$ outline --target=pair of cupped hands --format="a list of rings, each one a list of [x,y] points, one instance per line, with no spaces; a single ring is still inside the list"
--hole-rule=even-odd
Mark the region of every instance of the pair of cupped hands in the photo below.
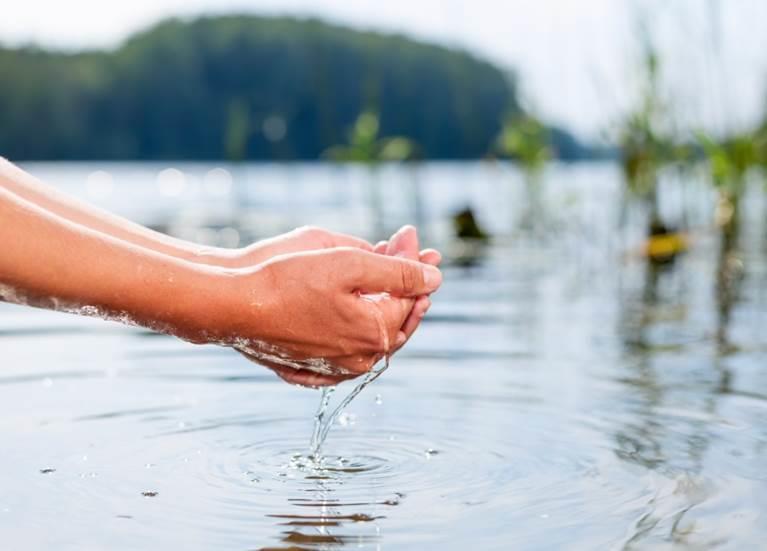
[[[438,289],[442,281],[440,269],[441,254],[433,249],[420,250],[417,232],[413,226],[404,226],[389,239],[374,245],[355,237],[312,227],[301,228],[240,250],[223,259],[223,264],[235,269],[249,264],[252,278],[249,305],[252,311],[241,317],[244,323],[237,325],[237,313],[228,320],[238,338],[233,346],[248,358],[271,369],[289,383],[313,387],[334,385],[368,372],[381,359],[398,351],[415,332],[431,304],[429,296]],[[311,368],[318,362],[324,367],[320,371]],[[254,326],[247,321],[255,319],[262,320]],[[214,262],[220,264],[222,260],[220,256]]]

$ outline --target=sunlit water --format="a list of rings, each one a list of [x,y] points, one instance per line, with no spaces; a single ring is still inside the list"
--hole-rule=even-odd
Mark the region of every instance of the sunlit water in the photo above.
[[[550,230],[536,239],[517,234],[501,239],[475,267],[447,266],[444,285],[416,337],[392,359],[391,367],[356,398],[334,424],[317,462],[309,449],[320,392],[292,387],[226,349],[196,346],[99,320],[0,305],[0,535],[3,549],[627,549],[762,549],[767,536],[767,301],[763,202],[754,194],[737,301],[723,315],[715,280],[716,243],[704,224],[712,198],[700,193],[689,224],[702,228],[692,252],[655,277],[629,254],[640,233],[630,212],[622,232],[613,166],[558,167],[550,177]],[[344,231],[370,232],[363,190],[353,173],[322,167],[250,167],[249,220],[265,234],[303,222],[327,224]],[[212,212],[224,220],[230,207],[221,186],[214,201],[201,184],[210,166],[194,165],[183,190],[146,179],[164,166],[113,165],[114,186],[86,184],[93,165],[30,166],[45,177],[62,173],[63,187],[148,222],[171,221],[189,232],[210,235],[198,223]],[[513,227],[519,180],[497,167],[433,165],[419,173],[423,201],[420,215],[432,243],[446,244],[447,213],[469,201],[494,232]],[[390,187],[386,228],[412,218],[405,184]],[[338,387],[333,403],[355,386],[353,382]],[[296,186],[292,195],[278,190],[289,184]]]

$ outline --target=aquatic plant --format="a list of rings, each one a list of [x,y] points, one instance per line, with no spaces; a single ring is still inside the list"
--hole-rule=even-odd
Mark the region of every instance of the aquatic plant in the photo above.
[[[322,156],[338,162],[348,162],[372,165],[384,162],[404,161],[411,158],[415,150],[414,142],[404,137],[395,137],[379,138],[380,124],[378,113],[368,110],[360,114],[349,133],[348,144],[334,146],[326,150]]]
[[[728,137],[722,140],[717,140],[702,132],[697,135],[708,162],[708,168],[711,180],[719,194],[715,219],[718,227],[722,229],[723,235],[731,247],[735,247],[740,223],[740,205],[749,172],[764,163],[763,153],[765,148],[764,143],[765,137],[758,131],[750,131]]]
[[[515,114],[507,118],[503,125],[497,140],[497,151],[502,155],[511,158],[519,165],[523,172],[527,198],[527,206],[521,217],[520,224],[523,229],[534,229],[539,228],[543,213],[541,206],[541,175],[546,164],[553,156],[550,130],[539,118],[529,112]]]
[[[550,131],[540,119],[529,113],[521,113],[508,118],[504,123],[497,141],[497,146],[500,153],[514,159],[529,176],[536,177],[541,172],[545,165],[553,156],[550,140]]]
[[[398,162],[412,159],[416,150],[415,143],[408,138],[399,136],[380,138],[380,122],[378,114],[370,109],[360,114],[349,132],[347,144],[334,146],[327,149],[322,156],[336,162],[364,164],[370,169],[371,183],[369,190],[369,196],[373,217],[374,231],[377,237],[382,237],[386,234],[383,225],[383,206],[378,184],[377,169],[382,162]]]
[[[702,132],[697,135],[705,153],[711,181],[718,193],[718,199],[714,215],[715,224],[719,232],[719,254],[717,268],[717,288],[719,324],[717,334],[720,345],[727,347],[727,331],[731,310],[737,298],[744,269],[743,260],[738,250],[742,224],[741,205],[749,174],[760,166],[764,166],[767,136],[760,130],[755,130],[733,135],[721,140],[717,140]]]
[[[673,142],[664,130],[667,110],[660,97],[658,85],[659,57],[652,47],[648,43],[643,60],[643,79],[637,105],[627,113],[619,125],[618,140],[621,167],[629,193],[644,203],[648,213],[648,236],[652,234],[652,225],[660,222],[657,188],[658,173],[662,166],[671,160],[674,147]]]
[[[693,145],[677,138],[673,123],[673,112],[661,93],[659,84],[660,58],[646,30],[642,28],[644,52],[641,63],[641,77],[637,103],[624,116],[618,125],[617,142],[620,153],[620,164],[626,187],[626,199],[640,202],[646,215],[645,232],[646,239],[642,247],[642,252],[652,264],[663,264],[673,261],[679,253],[684,252],[688,246],[688,240],[682,229],[664,221],[661,215],[658,182],[661,171],[672,166],[683,171],[692,166],[696,156],[696,151]]]

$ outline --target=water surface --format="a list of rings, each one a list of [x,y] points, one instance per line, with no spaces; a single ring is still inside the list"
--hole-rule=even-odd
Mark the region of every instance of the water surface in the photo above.
[[[8,549],[595,549],[759,549],[767,539],[767,357],[763,203],[755,194],[736,301],[724,305],[716,291],[716,237],[703,224],[710,197],[701,193],[697,245],[672,267],[653,273],[629,254],[640,232],[630,218],[621,232],[617,174],[612,166],[558,167],[549,175],[551,216],[541,237],[512,233],[519,188],[515,173],[480,165],[428,165],[417,174],[422,200],[420,215],[430,242],[448,246],[449,211],[470,202],[491,230],[505,234],[475,266],[447,266],[444,286],[417,336],[392,361],[391,368],[357,398],[332,428],[320,469],[306,458],[319,392],[289,386],[227,349],[195,346],[133,328],[73,316],[0,305],[0,430],[0,535]],[[155,177],[164,165],[31,165],[39,174],[61,175],[62,187],[146,221],[226,239],[233,191],[202,186],[212,165],[187,165],[183,189],[159,186]],[[252,223],[235,228],[241,240],[302,222],[325,223],[343,231],[373,232],[366,194],[354,172],[319,166],[245,167],[250,182],[240,217]],[[387,224],[396,225],[415,216],[407,199],[411,172],[388,170]],[[92,171],[106,167],[114,177],[114,186],[93,185]]]

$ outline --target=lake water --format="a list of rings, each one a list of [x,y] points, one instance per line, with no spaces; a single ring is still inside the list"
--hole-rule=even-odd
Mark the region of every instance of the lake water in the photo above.
[[[218,168],[211,164],[40,164],[26,168],[66,190],[142,221],[191,238],[233,244],[310,223],[374,237],[408,221],[419,221],[426,241],[458,256],[462,249],[450,240],[450,214],[469,204],[497,240],[473,263],[447,263],[445,282],[419,332],[378,379],[357,398],[335,424],[325,445],[325,469],[312,469],[305,459],[320,392],[292,387],[227,349],[195,346],[137,329],[75,316],[0,305],[0,540],[4,549],[450,549],[764,549],[767,533],[767,231],[764,196],[755,183],[746,202],[746,225],[730,301],[717,292],[717,245],[710,215],[714,198],[691,176],[680,186],[670,174],[664,188],[663,212],[693,229],[693,249],[669,267],[654,272],[634,253],[644,231],[636,208],[623,209],[617,168],[609,164],[554,166],[546,175],[545,214],[536,233],[516,229],[525,196],[519,173],[507,166],[488,164],[429,164],[415,169],[387,168],[377,177],[380,202],[372,199],[367,171],[318,165],[252,165]],[[336,400],[354,384],[347,383],[336,392]]]

